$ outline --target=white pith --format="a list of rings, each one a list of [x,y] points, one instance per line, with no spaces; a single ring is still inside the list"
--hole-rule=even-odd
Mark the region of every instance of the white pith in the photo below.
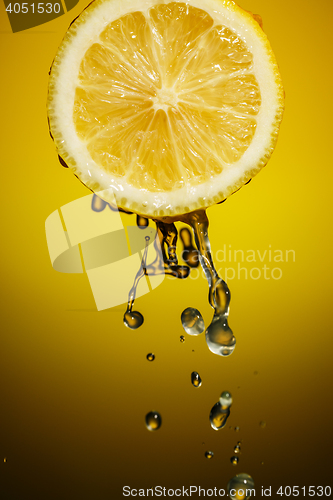
[[[77,24],[75,34],[65,46],[61,56],[56,59],[53,70],[56,74],[56,88],[51,91],[52,100],[49,105],[49,112],[53,136],[62,137],[62,141],[56,141],[60,154],[65,150],[69,164],[83,183],[92,189],[105,190],[111,188],[116,197],[118,205],[136,212],[153,216],[164,216],[183,213],[208,206],[223,199],[233,192],[234,188],[241,185],[265,164],[271,153],[276,124],[282,112],[280,83],[277,79],[275,61],[272,65],[272,53],[267,47],[267,42],[263,36],[258,36],[256,22],[248,15],[245,20],[243,11],[239,12],[234,3],[227,0],[190,0],[189,5],[206,11],[214,20],[215,25],[221,24],[235,31],[252,53],[254,73],[259,84],[261,96],[261,108],[256,116],[257,126],[252,142],[241,158],[229,168],[225,168],[220,175],[216,175],[206,182],[193,186],[188,184],[179,189],[165,192],[152,192],[146,189],[138,189],[124,182],[124,178],[107,173],[96,164],[91,157],[84,142],[78,137],[73,120],[73,105],[81,60],[91,45],[99,40],[99,34],[113,21],[129,13],[139,11],[147,17],[149,9],[155,5],[162,4],[161,0],[111,0],[102,2],[88,13],[89,9],[82,14],[85,18],[84,22]],[[169,89],[162,88],[153,100],[153,108],[167,110],[169,104],[174,105],[178,100],[178,96]]]

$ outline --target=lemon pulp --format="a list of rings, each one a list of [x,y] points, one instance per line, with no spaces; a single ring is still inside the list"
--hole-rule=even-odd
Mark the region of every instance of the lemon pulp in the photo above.
[[[127,13],[108,23],[98,10],[106,4],[118,4],[115,0],[103,0],[93,6],[85,41],[84,24],[89,21],[89,8],[84,13],[83,18],[63,42],[63,50],[59,50],[51,76],[49,110],[51,129],[60,153],[84,183],[94,190],[113,188],[120,206],[147,215],[175,215],[206,207],[223,199],[254,175],[267,161],[274,147],[283,107],[282,87],[273,54],[261,29],[251,15],[228,0],[214,1],[220,9],[219,16],[188,3],[177,2],[154,4],[148,8]],[[78,34],[87,46],[80,51],[76,49],[73,40]],[[68,68],[73,53],[79,60],[72,75]],[[245,37],[254,42],[250,50]],[[266,57],[259,61],[260,52]],[[93,18],[96,28],[91,28]]]

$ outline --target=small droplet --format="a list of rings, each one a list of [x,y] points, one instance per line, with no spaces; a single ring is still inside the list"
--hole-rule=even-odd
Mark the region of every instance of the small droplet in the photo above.
[[[7,457],[4,457],[4,463],[7,463]]]
[[[239,432],[240,431],[240,427],[238,426],[237,426],[234,428],[235,432]]]
[[[206,451],[205,453],[205,457],[208,459],[212,459],[214,457],[214,453],[211,451]]]
[[[146,357],[148,361],[154,361],[155,359],[155,355],[152,353],[148,353]]]
[[[234,452],[235,454],[239,454],[240,452],[240,445],[237,444],[234,448]]]
[[[258,371],[254,371],[254,375],[258,375]]]
[[[211,427],[215,430],[219,430],[223,428],[226,424],[228,418],[230,414],[230,408],[232,404],[232,399],[231,395],[228,391],[224,391],[221,395],[219,401],[212,407],[209,418],[210,418]]]
[[[229,481],[228,486],[227,484],[227,489],[229,496],[232,500],[247,500],[255,496],[254,486],[254,482],[252,478],[248,474],[242,473],[237,475]]]
[[[181,319],[182,325],[186,333],[196,336],[202,333],[205,329],[204,321],[201,314],[198,310],[194,308],[188,307],[182,312]]]
[[[262,460],[261,465],[264,465],[264,462]]]
[[[143,323],[144,319],[141,313],[137,311],[127,311],[124,315],[124,320],[123,318],[124,323],[128,328],[132,329],[136,329],[140,327]]]
[[[145,420],[146,426],[149,431],[155,431],[159,429],[161,425],[162,421],[161,417],[159,413],[155,411],[151,411],[146,415]]]
[[[232,464],[232,465],[236,466],[238,464],[239,460],[240,459],[236,456],[232,456],[230,459],[230,461]]]
[[[146,228],[149,224],[149,220],[143,216],[137,215],[137,226],[142,229]]]
[[[200,375],[196,372],[195,371],[191,373],[191,381],[193,386],[197,388],[201,386],[202,382]]]
[[[180,337],[180,341],[181,343],[185,342],[185,338],[182,334]]]
[[[237,447],[238,445],[240,447],[242,443],[242,441],[238,441],[237,443]]]
[[[261,428],[265,428],[266,426],[266,422],[264,421],[260,421],[259,425]]]

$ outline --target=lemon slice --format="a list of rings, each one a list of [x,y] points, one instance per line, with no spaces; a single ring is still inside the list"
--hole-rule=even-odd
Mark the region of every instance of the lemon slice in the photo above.
[[[206,207],[221,201],[248,181],[266,164],[274,149],[283,112],[283,90],[277,65],[268,41],[257,20],[230,0],[191,0],[187,2],[160,3],[155,0],[95,0],[71,25],[58,51],[51,70],[48,104],[50,129],[60,156],[84,184],[94,191],[103,191],[107,202],[107,189],[112,190],[120,207],[150,217],[175,216]]]

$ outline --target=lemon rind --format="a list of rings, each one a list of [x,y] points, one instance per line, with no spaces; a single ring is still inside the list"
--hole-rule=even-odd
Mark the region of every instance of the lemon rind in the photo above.
[[[170,192],[159,192],[153,193],[143,189],[139,190],[127,185],[123,186],[114,175],[105,182],[108,175],[104,172],[91,160],[93,167],[83,166],[84,162],[79,160],[80,152],[72,148],[71,141],[67,140],[69,126],[62,119],[66,112],[66,105],[59,104],[68,90],[66,78],[62,78],[68,68],[68,57],[80,32],[82,40],[86,34],[86,23],[98,18],[100,31],[113,20],[105,12],[111,9],[115,19],[124,14],[124,9],[129,9],[126,13],[134,10],[135,3],[125,0],[94,0],[81,14],[71,26],[64,38],[53,63],[51,71],[47,106],[51,133],[53,137],[59,154],[81,182],[94,192],[104,191],[104,200],[108,201],[107,189],[111,188],[119,207],[150,217],[171,217],[208,207],[223,200],[236,191],[252,178],[266,165],[274,150],[284,109],[284,92],[278,67],[267,37],[249,12],[243,10],[231,0],[208,0],[200,1],[192,0],[186,3],[205,10],[212,16],[212,9],[219,7],[224,16],[224,24],[231,22],[234,30],[235,20],[241,25],[246,23],[246,30],[248,34],[248,40],[255,40],[262,53],[262,57],[266,57],[266,79],[258,82],[270,86],[270,90],[263,93],[264,96],[272,96],[269,110],[271,118],[264,130],[255,131],[254,141],[239,161],[248,165],[241,170],[235,164],[211,180],[195,187],[188,187]],[[260,134],[265,137],[260,143],[260,150],[254,162],[247,161],[247,157],[252,153]],[[254,66],[257,71],[255,76],[260,72],[259,55],[254,58]],[[94,40],[90,37],[86,42],[86,47],[81,47],[81,54],[85,52]],[[161,2],[149,0],[144,3],[150,6]],[[67,66],[63,64],[67,56]],[[88,157],[88,151],[82,156]],[[221,176],[228,179],[221,180]]]

